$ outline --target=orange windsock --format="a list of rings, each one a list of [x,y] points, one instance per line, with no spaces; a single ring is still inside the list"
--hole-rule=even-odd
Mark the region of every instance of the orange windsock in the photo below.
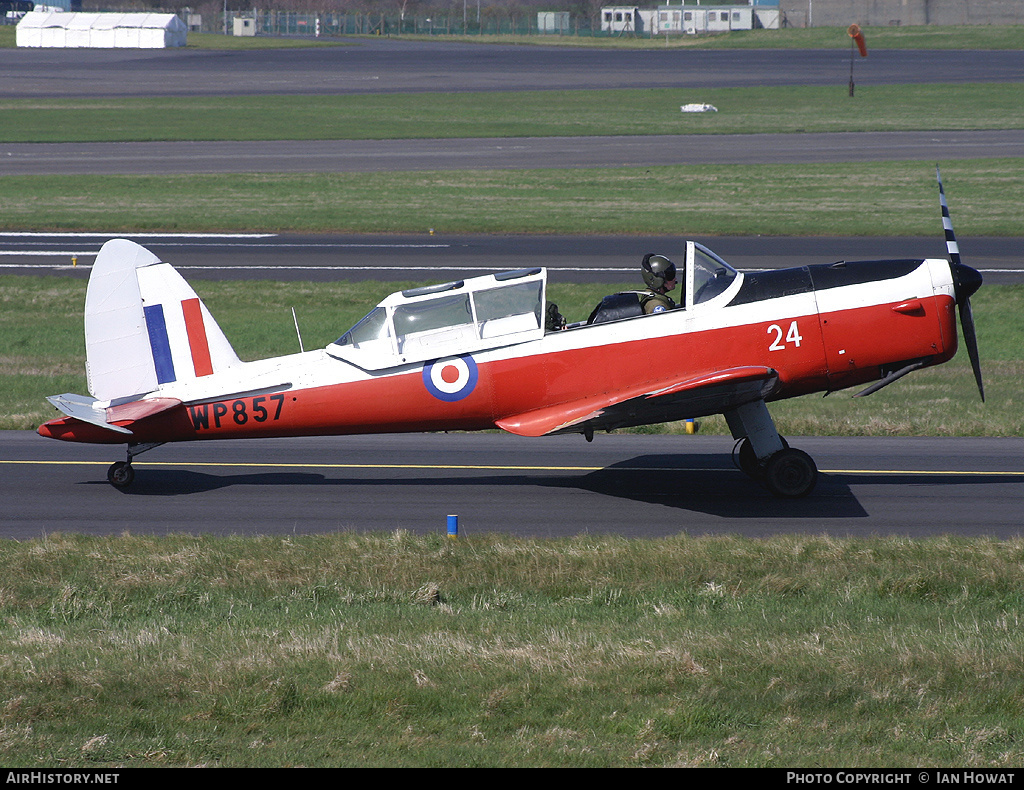
[[[865,38],[858,24],[851,24],[847,31],[848,35],[854,40],[861,56],[866,58],[867,54],[866,43]]]

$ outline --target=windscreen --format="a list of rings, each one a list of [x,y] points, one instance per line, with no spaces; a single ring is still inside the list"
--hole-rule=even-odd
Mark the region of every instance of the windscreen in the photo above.
[[[338,346],[352,345],[357,348],[371,341],[388,338],[388,326],[386,310],[378,306],[364,317],[351,329],[335,342]]]
[[[694,303],[698,304],[709,300],[725,291],[737,275],[736,271],[719,257],[702,245],[694,244]]]

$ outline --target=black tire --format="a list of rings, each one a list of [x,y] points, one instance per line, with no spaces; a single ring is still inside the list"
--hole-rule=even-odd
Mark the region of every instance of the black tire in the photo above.
[[[116,462],[109,467],[107,473],[108,482],[115,487],[121,489],[127,488],[132,484],[135,475],[134,470],[130,464],[122,461],[123,462]]]
[[[781,498],[798,498],[806,496],[812,491],[816,484],[818,473],[814,460],[805,452],[791,448],[787,448],[776,453],[769,458],[764,470],[764,483],[771,493]]]
[[[748,438],[744,437],[740,442],[738,449],[735,455],[735,461],[740,470],[753,479],[760,480],[764,477],[765,464],[759,462],[753,450],[751,443]],[[789,445],[785,438],[780,436],[781,441],[784,449],[788,449]]]
[[[738,466],[745,474],[754,479],[759,479],[761,476],[761,467],[752,448],[749,439],[745,438],[741,440],[736,457],[736,461]]]

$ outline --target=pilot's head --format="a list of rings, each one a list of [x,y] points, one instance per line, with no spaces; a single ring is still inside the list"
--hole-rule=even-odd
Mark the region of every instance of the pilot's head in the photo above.
[[[666,293],[674,289],[676,284],[676,267],[668,258],[662,255],[650,253],[644,256],[641,265],[643,280],[649,288],[659,293]]]

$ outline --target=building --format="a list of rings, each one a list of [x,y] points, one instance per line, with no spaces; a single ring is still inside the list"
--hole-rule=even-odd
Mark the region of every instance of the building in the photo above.
[[[176,15],[140,13],[76,13],[33,11],[21,18],[16,30],[16,43],[17,47],[90,48],[161,48],[186,46],[187,27]]]
[[[255,36],[257,31],[255,18],[249,17],[235,17],[233,20],[233,36],[246,36],[251,37]]]
[[[538,32],[543,33],[565,34],[570,33],[570,12],[566,11],[552,12],[537,12],[537,24]]]
[[[647,34],[656,33],[657,15],[657,9],[643,9],[633,6],[628,7],[614,6],[601,8],[601,31],[606,33],[619,34],[626,33]]]
[[[658,6],[657,15],[657,32],[663,34],[695,34],[728,32],[732,30],[752,30],[755,26],[754,8],[750,6],[726,5],[670,5]]]

